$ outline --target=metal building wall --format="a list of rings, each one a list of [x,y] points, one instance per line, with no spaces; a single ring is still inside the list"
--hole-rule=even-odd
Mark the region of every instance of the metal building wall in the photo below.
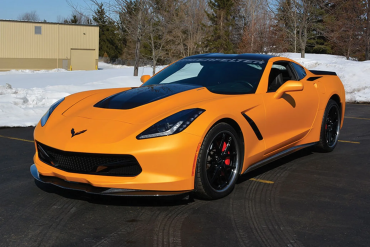
[[[95,26],[75,26],[65,25],[59,25],[59,58],[66,58],[70,59],[71,53],[71,49],[95,49],[96,60],[98,59],[99,49],[99,28]]]
[[[39,23],[7,22],[0,21],[0,30],[1,34],[0,39],[0,58],[56,58],[56,48],[54,45],[57,41],[57,28],[55,28],[55,25],[47,25]],[[35,35],[35,26],[42,26],[42,35]]]
[[[99,43],[99,28],[96,26],[70,25],[51,23],[37,23],[13,21],[6,21],[0,20],[0,70],[23,69],[47,69],[62,68],[69,69],[71,64],[71,50],[75,49],[90,50],[94,52],[95,62],[97,66]],[[35,26],[41,26],[42,34],[35,34]]]

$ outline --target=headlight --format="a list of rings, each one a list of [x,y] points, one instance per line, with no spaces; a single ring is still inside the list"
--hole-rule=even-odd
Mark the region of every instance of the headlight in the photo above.
[[[164,136],[172,135],[180,132],[187,128],[198,116],[202,114],[205,110],[197,108],[191,109],[181,111],[162,120],[153,125],[137,136],[137,139],[145,139]]]
[[[65,98],[63,98],[59,100],[52,105],[51,106],[48,111],[47,111],[41,119],[41,126],[44,126],[52,113],[55,109]]]

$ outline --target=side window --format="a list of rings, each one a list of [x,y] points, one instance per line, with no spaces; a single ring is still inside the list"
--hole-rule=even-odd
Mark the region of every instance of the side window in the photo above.
[[[304,68],[299,65],[295,63],[291,63],[296,71],[300,81],[302,79],[307,75],[304,69]]]
[[[276,92],[277,89],[287,81],[290,80],[296,80],[296,78],[292,70],[291,66],[289,66],[289,62],[275,62],[272,66],[271,71],[269,77],[268,92]]]

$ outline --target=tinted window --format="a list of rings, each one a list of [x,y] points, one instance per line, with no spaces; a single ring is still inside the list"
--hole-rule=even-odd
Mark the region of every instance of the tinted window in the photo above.
[[[147,81],[143,86],[158,84],[178,83],[179,84],[190,84],[199,85],[205,87],[212,92],[222,94],[248,94],[255,93],[262,75],[265,68],[266,62],[261,60],[210,58],[185,58],[168,67]]]
[[[299,79],[300,80],[304,78],[305,76],[306,78],[306,73],[304,69],[304,68],[297,64],[293,63],[292,64],[298,75]]]

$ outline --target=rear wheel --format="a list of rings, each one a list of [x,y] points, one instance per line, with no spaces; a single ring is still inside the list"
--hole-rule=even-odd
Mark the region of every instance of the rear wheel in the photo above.
[[[329,101],[325,110],[324,116],[321,128],[320,140],[319,142],[315,147],[316,150],[322,152],[329,152],[333,151],[337,144],[340,130],[340,110],[338,104],[333,100],[329,100]]]
[[[212,128],[206,136],[200,149],[197,161],[195,179],[195,190],[196,196],[205,199],[216,199],[221,198],[229,194],[233,189],[239,174],[241,159],[241,145],[237,133],[229,124],[223,123],[219,123]]]

